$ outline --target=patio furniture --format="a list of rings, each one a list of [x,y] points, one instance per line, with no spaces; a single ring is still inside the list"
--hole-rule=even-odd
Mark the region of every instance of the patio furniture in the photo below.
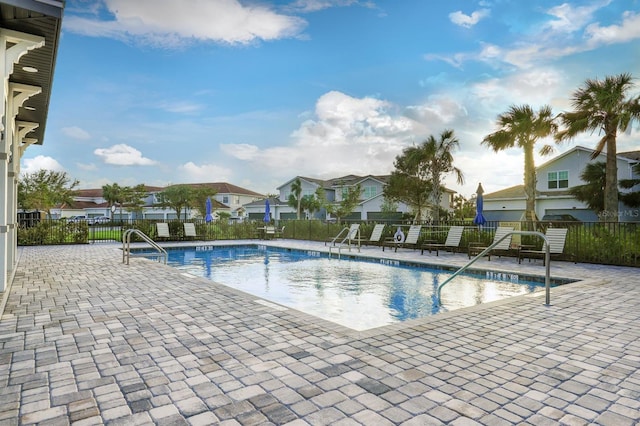
[[[423,244],[421,248],[421,254],[423,254],[426,248],[431,254],[431,250],[435,250],[437,257],[439,254],[439,250],[451,251],[454,252],[458,250],[461,241],[463,230],[464,232],[464,226],[451,226],[448,232],[447,237],[445,242],[441,244],[435,243],[431,243]]]

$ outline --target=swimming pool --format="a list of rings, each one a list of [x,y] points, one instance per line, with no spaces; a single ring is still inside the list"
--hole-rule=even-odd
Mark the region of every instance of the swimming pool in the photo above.
[[[196,276],[200,276],[273,302],[281,304],[359,331],[417,318],[422,318],[442,312],[542,290],[544,286],[542,279],[495,272],[473,272],[460,275],[442,291],[443,306],[439,306],[436,299],[436,288],[454,271],[436,266],[427,268],[422,265],[404,264],[396,260],[343,257],[339,260],[321,252],[276,248],[257,245],[241,246],[203,246],[168,250],[168,264]]]

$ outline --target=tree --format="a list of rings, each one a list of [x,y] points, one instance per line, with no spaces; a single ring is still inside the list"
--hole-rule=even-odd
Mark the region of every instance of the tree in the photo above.
[[[453,165],[453,152],[459,145],[459,141],[455,136],[453,130],[448,129],[441,132],[439,140],[430,135],[420,146],[413,146],[405,149],[402,154],[396,157],[394,164],[395,168],[384,190],[385,197],[391,200],[405,203],[414,211],[416,220],[422,218],[424,211],[430,204],[434,220],[439,220],[439,208],[443,191],[442,180],[446,174],[453,173],[456,177],[458,183],[462,184],[464,180],[461,170]]]
[[[71,181],[66,172],[41,169],[35,172],[23,174],[20,178],[18,184],[18,205],[24,209],[34,209],[44,211],[51,217],[51,208],[64,204],[71,204],[75,193],[74,189],[79,185],[79,181],[75,180]]]
[[[183,209],[184,210],[186,216],[186,209],[194,204],[194,191],[189,185],[173,185],[168,187],[163,191],[158,194],[159,204],[164,207],[168,207],[174,209],[176,212],[177,217],[179,220]]]
[[[461,220],[475,216],[475,210],[474,205],[472,201],[468,200],[462,195],[455,195],[453,201],[453,209],[454,217]]]
[[[322,206],[321,201],[318,199],[316,194],[311,195],[307,195],[303,196],[300,204],[303,211],[306,211],[310,218],[316,211],[319,211]]]
[[[362,195],[362,186],[359,184],[348,187],[342,186],[343,189],[342,194],[342,200],[337,204],[331,204],[327,205],[327,211],[337,218],[339,223],[341,222],[343,217],[350,215],[356,207],[360,201],[360,195]]]
[[[194,188],[193,189],[193,201],[190,206],[197,210],[203,218],[206,214],[206,208],[207,198],[213,197],[217,194],[216,190],[210,187],[204,185]]]
[[[606,210],[604,206],[605,200],[606,166],[605,162],[588,163],[579,177],[586,183],[569,189],[569,191],[577,200],[583,202],[603,220],[609,220],[609,216],[601,214]],[[630,207],[640,207],[640,192],[636,191],[624,193],[618,192],[619,199]],[[619,187],[629,189],[640,184],[640,179],[627,179],[619,181]],[[640,172],[640,164],[633,167],[637,172]]]
[[[606,164],[603,162],[598,162],[594,163],[588,163],[583,170],[580,177],[586,184],[573,187],[569,189],[569,193],[575,197],[579,201],[584,203],[600,217],[604,209],[604,189],[606,178]]]
[[[453,165],[453,151],[459,147],[459,142],[452,129],[446,129],[440,135],[438,140],[432,135],[424,142],[421,151],[416,153],[418,156],[415,161],[422,161],[431,180],[433,200],[435,205],[433,212],[433,219],[438,222],[440,215],[440,209],[442,194],[444,189],[442,182],[445,175],[450,174],[454,175],[458,184],[464,184],[464,177],[462,171]]]
[[[116,183],[109,185],[109,184],[102,186],[102,197],[112,206],[118,205],[120,209],[120,218],[122,218],[122,208],[126,207],[129,211],[140,212],[144,204],[144,199],[147,195],[147,191],[144,184],[140,184],[133,187],[121,187]]]
[[[302,196],[301,198],[302,190],[302,184],[300,179],[297,177],[291,185],[291,193],[288,199],[288,205],[296,209],[297,220],[300,220],[301,216],[301,210]]]
[[[483,138],[482,144],[487,145],[496,152],[515,147],[523,148],[524,154],[524,189],[526,201],[525,214],[526,220],[533,221],[537,220],[535,211],[536,189],[536,173],[534,155],[535,144],[541,138],[549,137],[557,132],[557,125],[554,120],[551,109],[548,105],[543,106],[536,112],[528,105],[511,105],[508,111],[498,116],[497,122],[499,130]],[[553,152],[553,146],[546,144],[539,149],[539,155],[547,155]]]
[[[594,159],[606,150],[606,170],[604,193],[604,211],[608,219],[618,222],[617,143],[617,133],[626,131],[632,122],[640,120],[640,94],[629,98],[628,93],[633,88],[632,77],[628,72],[614,76],[607,76],[604,80],[592,79],[587,79],[582,87],[576,90],[572,96],[573,111],[560,113],[560,119],[564,128],[556,134],[556,141],[572,140],[576,135],[585,132],[597,132],[602,135],[597,144],[592,157]]]

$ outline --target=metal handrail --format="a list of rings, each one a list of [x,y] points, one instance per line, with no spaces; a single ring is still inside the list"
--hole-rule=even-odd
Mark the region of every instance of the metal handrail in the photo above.
[[[537,231],[510,231],[503,236],[498,240],[493,242],[490,246],[486,248],[461,268],[456,271],[453,275],[448,278],[441,284],[439,286],[437,290],[437,297],[438,303],[441,307],[441,289],[454,278],[463,272],[478,259],[482,257],[506,238],[512,235],[528,235],[539,236],[544,240],[545,258],[545,263],[546,267],[545,272],[545,305],[550,305],[550,250],[548,238],[545,234]]]
[[[337,246],[335,243],[335,241],[342,232],[336,236],[329,247],[329,257],[331,257],[333,247],[337,247],[338,253],[338,260],[341,256],[341,248],[348,245],[348,250],[351,251],[351,242],[352,240],[350,230],[349,228],[343,228],[347,230],[347,234]],[[357,248],[360,253],[360,232],[359,227],[355,233],[355,238],[352,238],[358,241]],[[345,241],[347,242],[345,245]]]
[[[144,233],[138,229],[127,229],[123,234],[123,263],[129,264],[131,235],[135,234],[137,235],[149,244],[157,251],[164,260],[164,264],[167,264],[168,255],[165,249],[160,246],[154,241]]]

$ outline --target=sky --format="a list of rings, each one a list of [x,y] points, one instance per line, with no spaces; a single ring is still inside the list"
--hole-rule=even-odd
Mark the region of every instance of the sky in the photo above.
[[[330,179],[345,175],[391,174],[395,158],[405,149],[452,128],[459,141],[453,164],[464,172],[465,184],[458,185],[452,175],[445,180],[446,186],[469,199],[481,181],[486,193],[523,183],[523,152],[519,147],[496,153],[480,142],[497,129],[495,119],[512,105],[551,106],[555,113],[571,110],[571,95],[588,80],[628,73],[640,79],[640,0],[555,1],[489,0],[177,0],[66,0],[44,144],[28,147],[21,161],[22,174],[44,169],[63,171],[80,182],[79,188],[99,188],[106,184],[163,186],[181,183],[227,182],[264,194],[277,193],[277,188],[296,176]],[[554,144],[558,155],[577,145],[593,148],[601,135],[586,133],[557,146],[550,138],[537,144]],[[636,125],[618,138],[618,152],[640,149],[640,126]],[[553,158],[536,156],[537,166]],[[635,80],[634,94],[640,93],[640,80]]]

